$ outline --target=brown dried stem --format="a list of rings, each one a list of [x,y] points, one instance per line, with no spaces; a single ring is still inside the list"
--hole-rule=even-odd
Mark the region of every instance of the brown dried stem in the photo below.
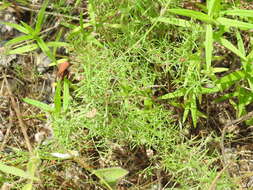
[[[9,94],[11,101],[12,106],[15,112],[19,122],[20,127],[24,137],[26,145],[30,153],[32,153],[32,147],[30,143],[29,138],[26,131],[26,127],[22,118],[20,110],[15,100],[9,85],[8,81],[6,77],[6,75],[4,75],[4,79],[6,84],[7,90]]]

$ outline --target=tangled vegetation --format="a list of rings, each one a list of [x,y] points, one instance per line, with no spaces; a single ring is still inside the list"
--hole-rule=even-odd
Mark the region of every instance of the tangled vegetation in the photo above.
[[[252,2],[244,0],[227,1],[223,0],[191,1],[178,0],[49,0],[1,0],[0,5],[0,105],[0,182],[1,190],[12,189],[28,190],[33,189],[144,189],[156,190],[177,189],[229,189],[253,189],[252,167],[252,140],[253,64],[253,45],[252,41],[253,19]]]

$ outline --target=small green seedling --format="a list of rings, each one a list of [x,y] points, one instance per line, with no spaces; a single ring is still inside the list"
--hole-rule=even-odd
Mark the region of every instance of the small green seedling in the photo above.
[[[70,95],[69,90],[70,86],[70,82],[68,79],[64,78],[63,81],[61,80],[58,81],[56,85],[56,89],[54,97],[54,107],[51,106],[45,103],[32,99],[28,98],[24,98],[23,101],[36,107],[44,111],[52,114],[57,117],[58,116],[59,116],[62,111],[65,112],[67,111],[70,103]],[[63,85],[63,89],[62,91],[62,87]],[[62,96],[62,92],[63,90],[63,94]]]
[[[0,22],[0,24],[4,24],[14,28],[20,32],[25,34],[8,41],[5,45],[7,50],[6,53],[9,54],[21,54],[35,50],[39,48],[54,62],[56,62],[55,57],[51,52],[49,48],[50,47],[70,46],[69,45],[69,44],[64,42],[60,42],[54,41],[56,42],[50,42],[46,43],[43,39],[40,33],[41,33],[45,12],[48,2],[48,0],[46,0],[42,6],[38,14],[36,23],[35,28],[33,28],[27,24],[21,21],[21,24],[10,23],[6,22]],[[13,50],[12,46],[19,44],[20,47],[14,48]],[[36,43],[31,43],[32,41],[36,41]],[[21,42],[26,42],[21,44],[20,45]]]

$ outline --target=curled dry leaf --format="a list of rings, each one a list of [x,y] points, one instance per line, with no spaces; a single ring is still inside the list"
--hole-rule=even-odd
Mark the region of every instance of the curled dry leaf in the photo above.
[[[60,63],[58,66],[58,70],[57,74],[59,77],[63,77],[66,73],[66,72],[70,65],[70,63],[66,61],[67,62]]]
[[[95,117],[97,113],[97,109],[95,108],[93,108],[93,109],[85,114],[86,117],[89,118],[94,118]]]

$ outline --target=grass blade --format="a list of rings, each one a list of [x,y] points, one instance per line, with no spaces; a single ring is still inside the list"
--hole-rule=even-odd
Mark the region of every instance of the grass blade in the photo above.
[[[36,107],[41,109],[42,110],[46,112],[51,112],[55,109],[49,105],[39,101],[32,99],[28,98],[24,98],[23,100],[24,102],[32,105]]]
[[[96,27],[96,15],[94,9],[94,5],[93,7],[92,1],[89,1],[88,6],[88,12],[90,23],[91,24],[92,24],[95,29]]]
[[[28,34],[29,32],[26,28],[20,25],[13,23],[4,22],[0,22],[0,24],[3,24],[11,27],[14,28],[19,31],[23,33]]]
[[[60,80],[56,82],[58,83],[57,84],[54,98],[55,112],[56,115],[59,115],[61,111],[61,80]]]
[[[64,77],[63,92],[63,111],[66,112],[68,108],[70,101],[69,85],[69,81],[65,78]]]
[[[246,30],[253,29],[253,24],[248,23],[236,20],[226,18],[222,17],[220,17],[216,20],[222,25],[224,25],[228,27],[232,27],[239,28],[243,30]]]
[[[55,41],[53,42],[47,42],[45,45],[49,47],[66,47],[70,46],[70,44],[65,42],[59,42]]]
[[[5,45],[8,45],[6,46],[16,44],[22,42],[22,41],[31,40],[33,37],[30,35],[21,35],[23,36],[19,36],[8,41]]]
[[[222,90],[228,89],[231,86],[236,82],[240,80],[245,78],[246,77],[246,73],[243,71],[235,71],[223,77],[216,82],[216,83],[220,88]]]
[[[18,168],[10,166],[0,163],[0,171],[2,171],[4,173],[13,175],[28,179],[37,180],[39,179],[36,178],[31,176],[26,172]]]
[[[237,43],[238,48],[241,53],[245,56],[246,56],[246,52],[244,46],[243,40],[239,31],[236,31]]]
[[[39,12],[37,18],[35,29],[35,33],[37,34],[41,31],[41,27],[42,25],[45,12],[47,5],[49,1],[50,0],[46,0],[43,4],[42,7]]]
[[[8,51],[7,54],[22,54],[28,52],[30,52],[37,49],[38,47],[38,45],[36,44],[29,44],[31,45],[26,45],[19,48],[18,48],[11,50]]]
[[[170,99],[183,96],[186,94],[187,89],[183,88],[178,90],[177,90],[174,92],[166,94],[158,98],[161,99]]]
[[[210,71],[212,59],[213,45],[213,30],[211,25],[209,23],[206,28],[206,32],[205,47],[206,64],[208,74]]]
[[[35,32],[33,28],[24,22],[22,21],[20,21],[21,23],[24,27],[24,28],[28,29],[26,30],[30,32],[29,33],[30,35],[34,35],[34,31]]]
[[[238,56],[242,58],[244,61],[247,60],[247,59],[241,51],[236,48],[233,44],[224,38],[221,38],[220,41],[222,45],[234,53]]]
[[[192,26],[194,24],[190,22],[183,19],[173,18],[159,17],[156,19],[153,20],[155,21],[162,22],[168,24],[176,25],[177,26],[186,27],[188,28]]]
[[[208,16],[210,16],[212,18],[215,12],[218,11],[218,10],[220,6],[220,1],[222,0],[210,0],[208,4]]]
[[[169,9],[168,12],[175,14],[176,14],[189,17],[200,20],[206,22],[210,23],[214,23],[215,21],[206,14],[205,14],[201,12],[185,9]]]
[[[187,102],[184,108],[183,118],[182,122],[184,123],[186,120],[189,114],[190,106],[189,102]]]
[[[190,107],[192,119],[194,127],[196,128],[197,124],[197,118],[198,120],[197,112],[196,97],[194,93],[190,101],[191,103]]]
[[[55,42],[59,42],[60,39],[62,35],[62,31],[63,31],[61,28],[60,30],[57,34]],[[56,57],[57,47],[58,46],[53,46],[53,56]],[[48,47],[48,42],[47,45]]]
[[[54,62],[55,62],[55,59],[50,51],[49,47],[46,45],[46,43],[42,40],[43,39],[39,37],[37,38],[36,39],[36,40],[39,46],[44,53]]]
[[[253,16],[253,10],[245,10],[239,9],[236,9],[232,10],[228,10],[223,12],[223,14],[228,15],[235,16],[248,17],[252,18]]]

